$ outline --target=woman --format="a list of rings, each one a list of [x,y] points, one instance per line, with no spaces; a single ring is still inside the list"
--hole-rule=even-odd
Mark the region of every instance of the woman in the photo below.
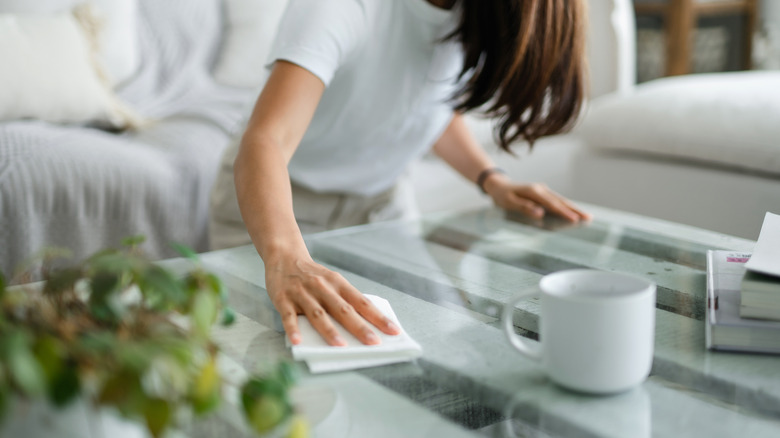
[[[461,174],[478,185],[497,205],[538,219],[549,212],[575,222],[589,219],[589,215],[541,184],[515,184],[497,169],[468,131],[461,113],[478,109],[500,121],[496,135],[503,150],[517,140],[529,141],[570,128],[580,111],[583,94],[584,13],[581,0],[290,0],[270,56],[270,75],[256,103],[234,161],[235,193],[245,227],[264,263],[267,292],[282,318],[288,338],[295,345],[301,341],[296,315],[304,313],[329,345],[346,345],[333,326],[335,319],[365,344],[380,343],[370,324],[391,335],[399,330],[340,275],[314,262],[305,247],[300,229],[329,228],[404,215],[401,177],[409,163],[430,149]],[[230,210],[224,203],[215,206],[216,227],[212,227],[215,237],[231,225]],[[230,180],[221,174],[219,185]]]

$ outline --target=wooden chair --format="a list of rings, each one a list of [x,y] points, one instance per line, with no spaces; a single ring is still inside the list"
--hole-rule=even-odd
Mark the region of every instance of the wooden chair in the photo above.
[[[649,15],[662,16],[665,24],[666,41],[665,46],[665,72],[667,76],[687,74],[691,72],[691,52],[694,31],[699,17],[712,16],[740,15],[745,19],[742,53],[742,67],[747,70],[751,68],[752,60],[752,41],[756,23],[757,7],[757,0],[667,0],[662,2],[652,1],[653,2],[636,1],[634,6],[637,16]]]

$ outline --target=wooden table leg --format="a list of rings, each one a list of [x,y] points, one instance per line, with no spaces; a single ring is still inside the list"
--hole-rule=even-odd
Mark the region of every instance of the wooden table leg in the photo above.
[[[666,64],[665,68],[667,76],[687,74],[691,69],[691,57],[694,31],[695,29],[695,15],[693,9],[693,0],[671,0],[665,15],[666,39]]]

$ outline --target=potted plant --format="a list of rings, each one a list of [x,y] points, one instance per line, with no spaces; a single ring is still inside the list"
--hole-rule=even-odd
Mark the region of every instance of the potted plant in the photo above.
[[[5,422],[18,421],[37,404],[61,413],[82,402],[92,409],[123,419],[113,422],[141,426],[144,434],[159,438],[182,421],[212,412],[223,400],[223,384],[218,365],[219,347],[211,340],[210,331],[214,324],[230,325],[235,317],[227,302],[226,290],[218,277],[201,266],[194,251],[177,245],[178,252],[192,260],[193,268],[183,276],[178,276],[145,258],[139,248],[144,239],[140,236],[125,239],[122,248],[100,251],[80,263],[54,269],[54,262],[63,260],[64,251],[48,249],[38,258],[41,282],[9,287],[0,273],[0,416],[0,436]],[[250,377],[241,387],[241,404],[248,426],[260,435],[283,428],[297,436],[306,436],[305,422],[294,414],[288,395],[294,379],[289,364],[281,363],[273,369]],[[26,283],[32,271],[28,268],[25,275],[15,278],[14,283]],[[13,417],[7,412],[15,408]]]

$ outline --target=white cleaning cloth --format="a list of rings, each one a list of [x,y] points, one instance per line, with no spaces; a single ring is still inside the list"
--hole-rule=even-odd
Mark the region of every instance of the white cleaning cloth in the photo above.
[[[339,333],[346,342],[347,346],[329,346],[309,322],[305,315],[298,315],[298,324],[302,340],[300,344],[291,346],[292,353],[295,360],[305,360],[312,373],[334,372],[382,365],[411,360],[422,355],[422,347],[410,337],[402,328],[388,301],[377,296],[371,295],[365,295],[381,312],[395,323],[401,330],[400,335],[387,335],[374,329],[375,334],[381,339],[381,344],[375,345],[364,345],[339,324],[334,322]]]

